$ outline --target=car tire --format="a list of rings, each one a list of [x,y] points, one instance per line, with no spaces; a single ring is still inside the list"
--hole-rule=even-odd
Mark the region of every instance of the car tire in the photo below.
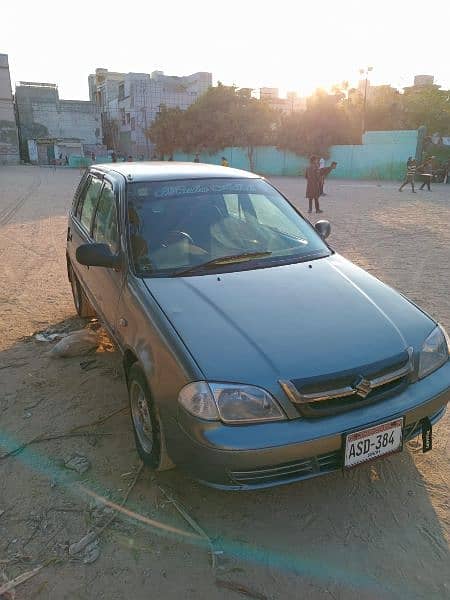
[[[163,447],[160,423],[155,406],[150,393],[146,378],[142,370],[138,364],[133,364],[129,370],[127,378],[130,407],[130,414],[136,446],[139,455],[144,463],[153,470],[159,471],[174,467],[174,465],[167,458]]]
[[[81,287],[81,285],[70,263],[68,265],[68,272],[69,280],[71,284],[73,299],[76,311],[78,315],[83,318],[94,317],[96,316],[95,310],[93,309],[84,292]]]

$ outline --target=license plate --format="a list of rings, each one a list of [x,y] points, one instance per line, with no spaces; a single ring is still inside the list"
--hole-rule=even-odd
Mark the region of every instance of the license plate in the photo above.
[[[403,444],[403,418],[399,418],[385,423],[349,434],[345,437],[345,460],[344,464],[345,468],[351,468],[362,463],[390,454],[401,451]]]

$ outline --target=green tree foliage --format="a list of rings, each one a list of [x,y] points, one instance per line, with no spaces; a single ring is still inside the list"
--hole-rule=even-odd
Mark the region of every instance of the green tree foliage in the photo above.
[[[148,137],[155,145],[158,153],[163,157],[166,155],[170,156],[180,147],[180,143],[184,138],[185,125],[184,112],[178,108],[168,108],[161,106],[160,112],[150,126],[147,132]]]
[[[450,133],[450,91],[441,90],[434,86],[427,86],[417,89],[411,89],[405,92],[402,99],[403,121],[404,128],[409,129],[415,129],[422,125],[426,127],[429,134],[440,132],[442,136]]]
[[[346,106],[347,99],[345,95],[338,91],[330,95],[321,90],[317,90],[315,94],[308,99],[307,108],[304,112],[294,112],[283,116],[277,132],[277,144],[278,148],[291,151],[301,155],[310,155],[315,154],[328,158],[330,145],[350,143],[355,142],[352,124]]]
[[[230,146],[239,146],[246,149],[251,169],[254,169],[254,151],[256,146],[276,144],[278,148],[302,155],[317,154],[328,158],[330,145],[360,143],[363,123],[364,99],[362,90],[350,89],[347,81],[332,87],[331,94],[319,89],[308,99],[306,111],[284,113],[271,107],[269,102],[253,98],[250,90],[221,85],[212,87],[185,111],[163,107],[147,133],[160,155],[170,155],[177,149],[193,154],[204,151],[212,154]],[[429,133],[439,132],[443,135],[450,135],[450,92],[439,90],[437,86],[410,89],[402,93],[390,86],[377,86],[368,90],[365,114],[365,130],[416,129],[424,124]]]
[[[230,146],[241,146],[246,148],[251,168],[254,168],[254,147],[271,143],[278,116],[269,106],[251,97],[250,90],[238,90],[234,87],[220,85],[210,89],[185,111],[177,109],[163,109],[148,130],[148,135],[160,154],[170,154],[179,149],[189,153],[205,151],[214,153]]]

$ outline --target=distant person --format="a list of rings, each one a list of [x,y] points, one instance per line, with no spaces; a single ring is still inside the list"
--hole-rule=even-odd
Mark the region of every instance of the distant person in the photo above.
[[[92,161],[95,162],[96,160],[96,156],[94,152],[92,152],[91,155]]]
[[[193,163],[194,161],[194,163],[198,163],[200,162],[200,158],[199,153],[196,153],[194,159]]]
[[[151,158],[152,161],[158,161],[158,158],[156,154],[154,153]]]
[[[399,189],[399,192],[402,192],[404,186],[409,183],[411,184],[412,192],[415,193],[415,187],[414,187],[417,168],[417,164],[416,160],[409,156],[407,163],[406,174],[404,180]]]
[[[65,166],[69,166],[69,160],[67,155],[65,155],[65,160],[64,158]]]
[[[310,161],[305,173],[305,176],[307,180],[306,197],[309,203],[308,213],[312,213],[312,206],[314,202],[316,213],[320,213],[324,212],[320,209],[319,200],[321,185],[321,175],[319,165],[319,159],[315,156],[311,156]]]
[[[431,188],[431,183],[433,175],[433,169],[432,158],[427,158],[424,162],[420,167],[422,176],[423,178],[423,182],[419,190],[423,190],[426,184],[428,191],[432,191]]]
[[[117,162],[117,156],[115,152],[112,152],[111,157],[112,162],[115,163]]]
[[[227,157],[222,156],[221,161],[221,166],[228,167],[229,167],[229,163],[227,159],[225,158]]]
[[[130,154],[127,159],[127,162],[133,162],[133,158]]]

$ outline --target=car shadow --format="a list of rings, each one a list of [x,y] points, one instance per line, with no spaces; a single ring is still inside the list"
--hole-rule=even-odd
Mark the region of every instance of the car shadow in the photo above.
[[[209,598],[226,598],[232,583],[261,598],[448,598],[450,553],[448,546],[448,451],[444,433],[448,428],[448,416],[434,428],[434,451],[423,455],[419,444],[411,441],[403,453],[345,472],[338,472],[299,483],[256,492],[222,492],[199,485],[177,469],[157,474],[146,471],[127,503],[128,512],[124,519],[132,529],[126,538],[142,545],[157,542],[162,553],[152,558],[180,570],[188,552],[195,552],[197,577],[212,577],[208,561],[209,548],[191,526],[196,523],[211,541],[216,563]],[[132,435],[120,354],[105,341],[93,355],[53,360],[47,353],[55,342],[39,342],[34,336],[24,339],[0,353],[0,466],[2,481],[0,505],[8,509],[0,524],[0,557],[10,551],[11,540],[29,538],[29,520],[37,506],[77,506],[81,515],[65,520],[53,543],[61,543],[87,531],[82,517],[93,494],[119,503],[139,462]],[[112,569],[126,562],[131,572],[139,572],[146,560],[129,561],[130,545],[107,539],[102,549]],[[57,439],[33,445],[6,459],[1,456],[37,436],[71,432],[74,428],[87,435]],[[61,459],[75,453],[87,456],[92,469],[82,477],[61,467]],[[67,331],[85,327],[86,321],[73,318],[52,325],[51,331]],[[26,549],[37,554],[46,534],[40,529]],[[101,562],[91,567],[101,580]],[[192,521],[188,523],[176,506],[180,505]],[[175,502],[160,493],[163,488]],[[74,566],[68,575],[76,580]],[[89,592],[95,597],[95,583]]]

